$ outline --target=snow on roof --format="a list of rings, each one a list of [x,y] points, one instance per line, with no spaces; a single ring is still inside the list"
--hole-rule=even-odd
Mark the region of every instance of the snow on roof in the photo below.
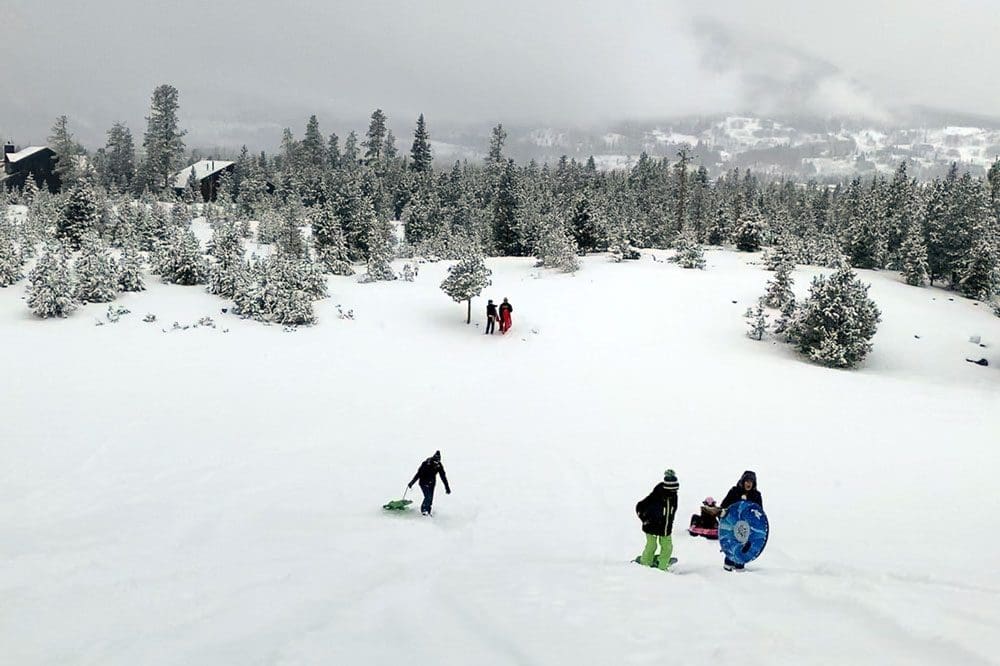
[[[173,185],[176,188],[182,188],[186,187],[188,183],[193,169],[195,179],[200,181],[212,175],[221,171],[234,164],[232,161],[218,160],[200,160],[194,164],[181,170],[174,176]]]
[[[17,152],[11,153],[6,153],[5,158],[11,163],[16,162],[24,158],[46,149],[46,146],[29,146]]]

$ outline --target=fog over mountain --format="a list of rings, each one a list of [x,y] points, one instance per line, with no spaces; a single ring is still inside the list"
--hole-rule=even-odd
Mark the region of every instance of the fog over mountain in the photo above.
[[[481,135],[493,123],[604,134],[624,122],[652,123],[684,118],[733,114],[767,117],[848,118],[879,126],[908,124],[914,106],[942,109],[948,114],[1000,115],[1000,87],[988,85],[990,64],[996,61],[1000,14],[990,2],[967,0],[951,3],[948,13],[926,0],[901,5],[850,0],[827,5],[782,1],[716,2],[693,8],[682,2],[511,1],[500,4],[443,0],[435,3],[302,1],[281,4],[259,0],[220,0],[210,3],[176,0],[168,6],[119,0],[97,2],[0,0],[0,89],[0,136],[24,144],[43,142],[55,116],[66,113],[77,136],[87,147],[99,146],[112,122],[122,119],[141,135],[152,89],[165,81],[181,90],[181,121],[189,131],[188,146],[274,148],[285,125],[300,132],[309,114],[317,113],[324,131],[363,130],[372,108],[384,108],[398,136],[407,136],[417,113],[426,113],[432,133]]]

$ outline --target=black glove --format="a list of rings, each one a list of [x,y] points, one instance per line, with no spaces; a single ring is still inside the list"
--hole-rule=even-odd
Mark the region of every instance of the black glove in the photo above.
[[[451,491],[449,487],[447,490],[446,488],[446,494],[451,494]]]

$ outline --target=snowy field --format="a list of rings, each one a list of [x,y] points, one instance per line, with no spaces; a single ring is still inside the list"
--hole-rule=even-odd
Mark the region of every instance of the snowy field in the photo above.
[[[503,338],[482,335],[483,298],[474,301],[474,325],[438,288],[447,265],[424,264],[415,283],[358,284],[351,278],[330,278],[331,298],[317,303],[318,326],[289,332],[219,312],[229,304],[200,289],[148,282],[149,291],[118,298],[132,313],[99,327],[106,305],[88,305],[66,320],[35,320],[22,299],[25,281],[0,292],[0,452],[0,663],[25,665],[560,664],[999,664],[995,638],[1000,628],[1000,449],[1000,322],[987,308],[943,291],[908,287],[892,274],[861,271],[884,315],[873,353],[858,371],[831,370],[804,363],[784,345],[747,339],[742,313],[763,291],[768,276],[750,254],[708,252],[708,271],[689,271],[649,257],[624,265],[589,256],[576,276],[539,271],[526,259],[490,260],[495,282],[484,295],[514,303],[514,330]],[[773,531],[766,552],[742,574],[724,572],[716,544],[687,536],[687,519],[707,494],[720,498],[746,468],[756,470]],[[676,572],[664,573],[630,563],[645,542],[632,509],[668,467],[678,470],[681,508],[675,527]],[[439,493],[433,518],[383,513],[381,503],[399,496],[421,460],[440,448],[454,494]],[[802,296],[815,269],[798,269],[796,291]],[[170,330],[211,315],[217,326]],[[335,305],[355,310],[356,320],[338,319]],[[963,361],[987,357],[989,368]]]

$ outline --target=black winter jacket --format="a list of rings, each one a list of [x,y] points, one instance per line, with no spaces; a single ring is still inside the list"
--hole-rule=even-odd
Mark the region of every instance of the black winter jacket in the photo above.
[[[488,304],[486,310],[487,317],[492,318],[498,318],[497,308],[495,304]]]
[[[672,528],[678,501],[676,489],[668,489],[667,485],[661,482],[654,487],[650,494],[636,505],[636,513],[642,523],[642,531],[647,534],[662,536],[671,536]]]
[[[415,482],[419,481],[420,485],[434,487],[436,484],[436,477],[439,474],[447,492],[451,492],[444,468],[440,461],[432,457],[425,460],[419,467],[415,475],[408,485],[410,488]]]
[[[763,508],[762,496],[757,488],[756,481],[756,476],[746,471],[737,484],[731,488],[725,497],[720,506],[724,509],[738,502],[743,500],[756,503]],[[743,481],[749,477],[753,482],[752,490],[746,491],[743,486]]]
[[[511,304],[509,303],[502,303],[499,307],[499,311],[501,315],[502,315],[505,310],[510,312],[511,313],[513,312],[513,308]]]

